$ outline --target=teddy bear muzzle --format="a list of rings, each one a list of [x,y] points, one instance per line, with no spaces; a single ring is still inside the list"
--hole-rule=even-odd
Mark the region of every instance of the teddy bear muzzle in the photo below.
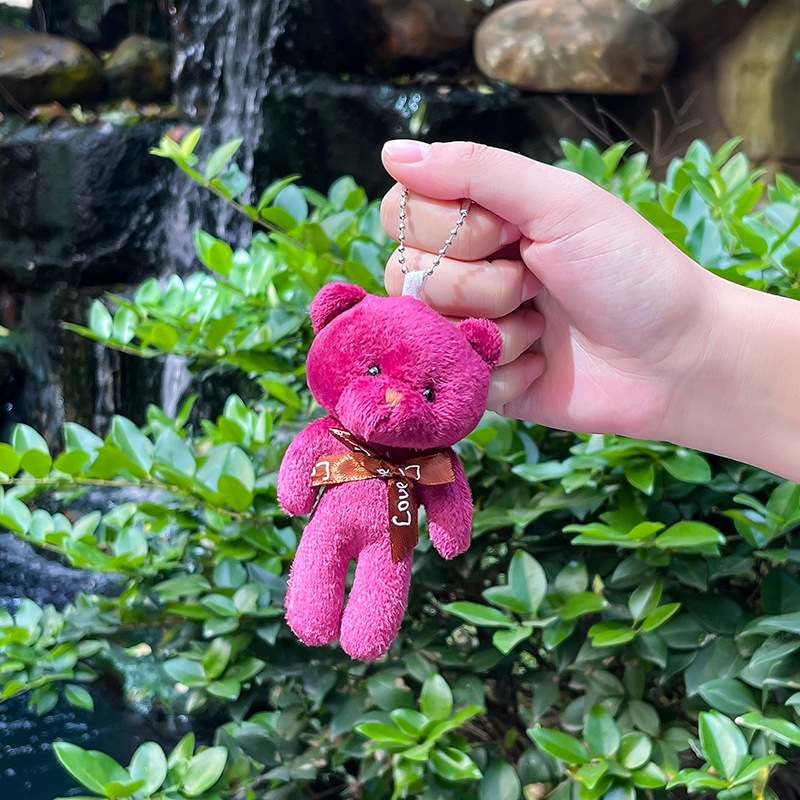
[[[370,378],[353,381],[342,393],[336,407],[336,414],[342,425],[363,441],[394,447],[415,447],[428,441],[435,431],[430,412],[431,406],[418,392],[396,380],[383,380]]]

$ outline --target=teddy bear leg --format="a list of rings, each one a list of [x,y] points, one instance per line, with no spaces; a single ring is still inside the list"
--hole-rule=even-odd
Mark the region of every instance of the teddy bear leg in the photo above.
[[[342,619],[340,643],[344,651],[354,658],[368,660],[377,658],[388,650],[400,627],[406,607],[410,581],[412,554],[397,563],[392,562],[388,537],[384,541],[369,545],[360,552],[353,584]]]
[[[338,546],[315,530],[312,521],[306,529],[300,541],[290,573],[286,598],[286,621],[299,639],[307,645],[323,645],[334,641],[339,635],[348,559]]]

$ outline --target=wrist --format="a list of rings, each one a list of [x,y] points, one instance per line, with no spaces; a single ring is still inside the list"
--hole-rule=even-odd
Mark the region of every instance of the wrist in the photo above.
[[[796,301],[741,287],[707,272],[702,284],[697,318],[684,337],[685,346],[694,348],[695,358],[674,381],[671,401],[663,422],[659,438],[754,465],[793,480],[800,480],[800,372],[797,368],[800,351],[800,306]]]

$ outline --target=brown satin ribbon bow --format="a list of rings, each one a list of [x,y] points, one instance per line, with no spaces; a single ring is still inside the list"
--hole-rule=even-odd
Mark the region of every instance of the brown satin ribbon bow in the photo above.
[[[412,552],[418,540],[418,507],[415,484],[434,485],[449,483],[455,480],[451,457],[443,451],[399,461],[395,463],[387,460],[355,438],[346,430],[330,428],[330,433],[351,451],[319,457],[312,472],[312,486],[330,485],[368,479],[379,479],[387,481],[389,526],[392,560],[396,563]]]

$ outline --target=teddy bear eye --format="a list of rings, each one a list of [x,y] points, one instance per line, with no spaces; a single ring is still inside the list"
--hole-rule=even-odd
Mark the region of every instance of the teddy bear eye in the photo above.
[[[377,365],[371,365],[367,371],[368,375],[372,376],[376,376],[381,374],[381,368]]]
[[[435,398],[434,392],[431,387],[427,387],[422,391],[422,395],[428,402],[433,403]]]

